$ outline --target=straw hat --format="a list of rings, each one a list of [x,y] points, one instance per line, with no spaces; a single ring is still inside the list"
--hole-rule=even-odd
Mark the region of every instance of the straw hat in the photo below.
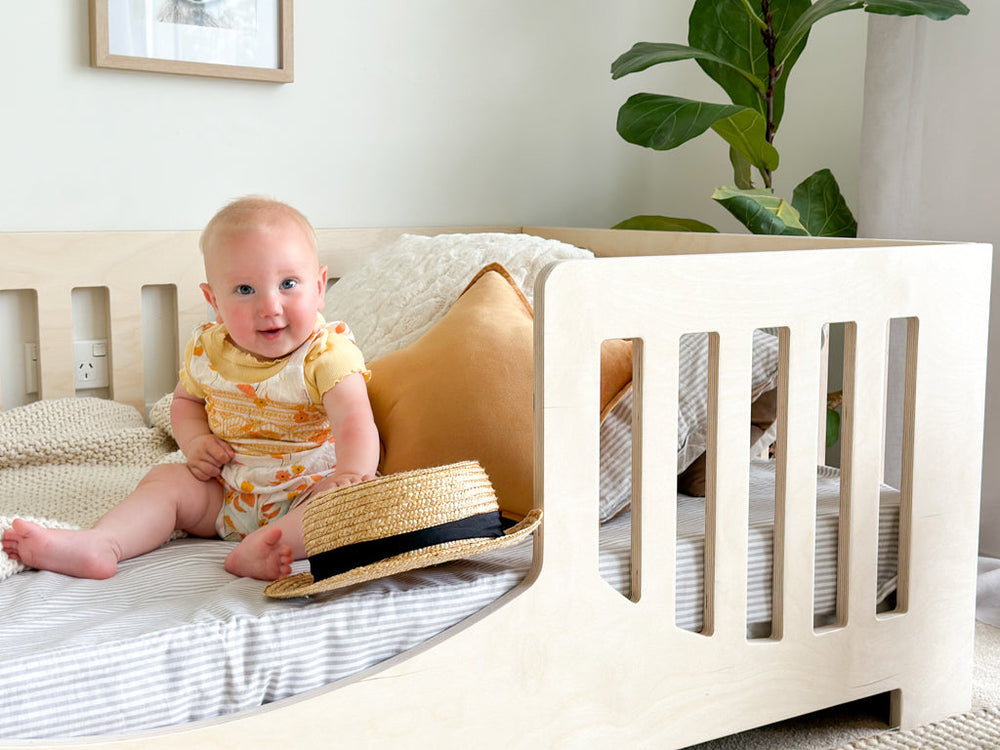
[[[535,509],[514,526],[504,532],[495,491],[484,469],[475,461],[466,461],[444,466],[397,473],[318,494],[309,500],[303,519],[304,542],[312,572],[292,575],[269,584],[264,593],[274,599],[305,596],[422,567],[471,556],[515,544],[533,531],[541,520],[541,510]]]

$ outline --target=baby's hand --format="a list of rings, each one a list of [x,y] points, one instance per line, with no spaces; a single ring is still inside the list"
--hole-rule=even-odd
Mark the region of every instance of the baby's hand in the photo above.
[[[234,454],[232,448],[225,442],[211,434],[204,434],[192,439],[185,447],[188,468],[197,479],[205,481],[218,477],[221,473],[221,468],[232,459]]]

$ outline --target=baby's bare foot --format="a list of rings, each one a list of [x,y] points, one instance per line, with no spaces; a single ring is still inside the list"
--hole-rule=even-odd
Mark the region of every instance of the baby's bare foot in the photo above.
[[[92,530],[51,529],[20,519],[12,521],[12,527],[4,532],[2,538],[2,550],[12,559],[33,568],[61,573],[83,578],[104,579],[112,577],[117,570],[118,554],[112,543],[99,533]]]
[[[225,569],[234,575],[270,581],[285,577],[291,573],[293,558],[292,548],[283,542],[281,529],[270,526],[266,526],[243,539],[240,543],[225,559]]]

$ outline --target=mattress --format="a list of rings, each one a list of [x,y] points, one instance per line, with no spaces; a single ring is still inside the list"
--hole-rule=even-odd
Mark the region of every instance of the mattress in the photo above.
[[[178,539],[144,556],[121,563],[118,575],[107,581],[81,580],[47,572],[24,571],[0,583],[0,739],[51,738],[127,732],[191,722],[245,710],[323,686],[370,667],[423,642],[510,592],[529,571],[532,543],[357,585],[308,599],[272,601],[263,595],[264,582],[230,576],[222,565],[233,544],[214,540]],[[751,486],[748,582],[748,636],[768,635],[770,612],[774,469],[772,462],[756,460],[751,463]],[[677,626],[698,631],[702,622],[704,538],[704,500],[681,495],[678,499]],[[836,470],[821,468],[817,472],[816,624],[830,620],[836,596],[837,513],[840,484]],[[624,596],[629,595],[631,520],[628,510],[602,525],[599,564],[601,577]],[[887,600],[894,588],[898,540],[898,492],[882,487],[879,540],[879,601]]]

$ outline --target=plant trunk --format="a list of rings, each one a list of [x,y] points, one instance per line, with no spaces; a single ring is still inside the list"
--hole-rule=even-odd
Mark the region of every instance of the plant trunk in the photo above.
[[[775,49],[777,41],[773,26],[773,18],[770,6],[770,0],[761,0],[761,7],[766,26],[761,32],[764,45],[767,53],[768,73],[767,87],[764,98],[766,123],[765,137],[769,144],[773,144],[775,131],[774,116],[774,88],[780,74],[776,64]],[[772,174],[770,169],[760,169],[766,188],[772,188]]]

